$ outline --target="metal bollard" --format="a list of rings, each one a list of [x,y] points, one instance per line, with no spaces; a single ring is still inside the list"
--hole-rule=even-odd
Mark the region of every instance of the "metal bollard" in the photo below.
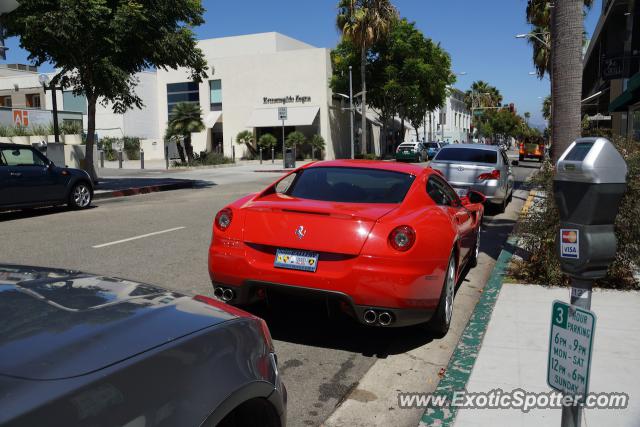
[[[315,160],[315,147],[312,147],[311,159],[312,161]]]
[[[104,169],[105,154],[104,150],[101,150],[100,153],[100,168],[102,168]]]
[[[166,168],[168,171],[169,167],[169,150],[168,146],[165,145],[165,158]]]
[[[261,147],[259,151],[260,153],[260,164],[262,164],[263,160],[263,150]]]
[[[273,146],[271,150],[272,164],[273,164],[275,160],[275,154]]]
[[[140,155],[141,169],[145,169],[144,162],[144,152],[142,148],[140,151]]]
[[[123,152],[119,150],[117,155],[118,159],[119,169],[122,169],[123,157]]]
[[[235,146],[232,146],[232,159],[235,164]]]

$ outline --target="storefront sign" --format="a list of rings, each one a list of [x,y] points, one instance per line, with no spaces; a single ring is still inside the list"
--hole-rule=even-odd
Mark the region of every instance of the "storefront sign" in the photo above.
[[[16,126],[27,127],[29,124],[29,111],[27,110],[13,110],[13,124]]]
[[[598,113],[598,114],[592,116],[588,116],[588,120],[591,121],[609,121],[611,120],[611,116],[609,115],[606,116],[602,114]]]
[[[299,103],[303,104],[311,102],[311,96],[306,96],[296,95],[294,96],[290,96],[274,98],[264,97],[262,102],[265,104],[280,104],[295,103]]]
[[[609,80],[622,78],[624,69],[624,58],[620,57],[611,58],[603,59],[602,70],[602,78],[605,80]]]

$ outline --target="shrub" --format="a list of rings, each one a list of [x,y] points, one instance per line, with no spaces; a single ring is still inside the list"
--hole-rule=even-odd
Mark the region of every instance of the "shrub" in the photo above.
[[[375,160],[381,160],[382,158],[371,153],[368,153],[364,154],[356,154],[354,155],[355,159]]]
[[[0,137],[10,137],[14,135],[14,131],[12,126],[4,126],[0,125]]]
[[[559,230],[559,215],[553,197],[553,167],[547,160],[542,168],[532,179],[531,184],[546,195],[535,208],[529,210],[518,224],[514,234],[519,238],[519,245],[527,254],[524,259],[514,261],[510,268],[510,275],[520,281],[555,286],[564,285],[569,281],[561,272],[556,253],[555,239]],[[621,202],[615,226],[618,245],[616,259],[610,267],[606,278],[598,281],[597,285],[605,288],[636,289],[640,286],[633,277],[634,269],[640,267],[640,198],[640,143],[626,138],[614,138],[612,141],[625,159],[629,168],[627,192]]]
[[[83,133],[83,126],[81,120],[65,120],[60,127],[61,134],[68,135],[77,135]]]
[[[296,148],[300,147],[306,142],[306,138],[303,133],[302,133],[298,131],[295,131],[288,134],[285,141],[285,144],[287,148]]]
[[[123,137],[122,140],[124,144],[124,150],[129,160],[140,160],[140,139],[136,137]]]
[[[261,136],[258,141],[258,145],[264,149],[266,150],[270,149],[277,144],[277,140],[276,137],[271,134],[267,133]]]
[[[202,166],[216,165],[223,164],[229,164],[233,163],[233,159],[226,157],[221,153],[209,152],[201,152],[200,155],[194,154],[194,160],[191,164],[178,162],[174,162],[172,166],[179,167]]]

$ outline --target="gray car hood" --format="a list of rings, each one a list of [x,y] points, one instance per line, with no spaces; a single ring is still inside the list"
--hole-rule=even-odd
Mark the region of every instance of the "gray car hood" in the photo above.
[[[69,378],[90,373],[181,337],[214,325],[237,318],[239,311],[219,305],[207,305],[187,296],[155,286],[115,278],[62,270],[0,265],[0,375],[36,380],[48,380]]]

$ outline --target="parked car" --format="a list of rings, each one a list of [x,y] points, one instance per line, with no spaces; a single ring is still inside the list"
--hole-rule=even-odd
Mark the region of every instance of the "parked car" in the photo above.
[[[425,147],[424,143],[420,142],[403,142],[397,148],[395,157],[397,161],[411,161],[422,162],[428,158],[427,148]]]
[[[250,426],[285,426],[286,390],[279,377],[272,341],[264,321],[206,296],[189,296],[155,286],[121,279],[72,271],[0,264],[0,310],[3,314],[0,338],[0,424],[8,427],[141,426]]]
[[[475,265],[478,255],[484,196],[477,193],[461,200],[441,175],[429,168],[393,162],[336,160],[311,164],[298,169],[258,193],[241,198],[218,212],[213,223],[213,236],[209,251],[209,271],[215,294],[230,304],[244,305],[281,295],[298,294],[326,300],[330,307],[334,306],[366,325],[387,327],[423,324],[439,335],[446,334],[451,320],[455,286],[464,268]]]
[[[70,208],[79,209],[85,209],[89,207],[92,201],[94,188],[90,176],[83,170],[55,166],[45,155],[30,146],[0,143],[0,209],[14,209],[67,204]]]
[[[436,142],[426,142],[428,143],[423,143],[427,150],[427,157],[430,161],[435,156],[440,149],[442,145],[440,143]]]
[[[455,188],[459,195],[463,195],[470,190],[478,191],[485,195],[487,201],[497,206],[503,212],[512,197],[514,186],[514,178],[511,166],[517,165],[518,161],[510,162],[506,152],[496,146],[477,144],[453,144],[442,148],[431,163],[431,167],[441,172],[451,186]]]
[[[543,162],[545,154],[545,146],[543,142],[538,142],[534,141],[530,142],[528,141],[524,141],[519,144],[519,160],[522,161],[529,158],[533,158],[538,160],[538,162]]]

